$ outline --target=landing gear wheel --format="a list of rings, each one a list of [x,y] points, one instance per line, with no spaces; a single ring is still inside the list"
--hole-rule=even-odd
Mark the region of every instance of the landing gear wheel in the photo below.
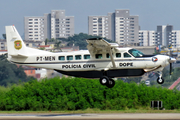
[[[104,76],[100,78],[100,81],[101,85],[107,85],[109,82],[109,78],[106,76]]]
[[[110,88],[114,87],[115,83],[116,82],[112,79],[109,79],[109,80],[108,84],[105,85],[109,88]]]
[[[160,75],[157,79],[157,83],[159,84],[163,84],[164,82],[164,80]]]

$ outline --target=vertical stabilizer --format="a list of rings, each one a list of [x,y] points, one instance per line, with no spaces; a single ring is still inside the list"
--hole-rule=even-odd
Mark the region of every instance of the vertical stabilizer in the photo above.
[[[27,54],[26,51],[27,53],[26,49],[27,50],[25,45],[23,41],[15,27],[16,26],[7,26],[5,27],[6,31],[6,39],[7,43],[8,55],[15,56],[17,56],[19,54],[23,55]]]

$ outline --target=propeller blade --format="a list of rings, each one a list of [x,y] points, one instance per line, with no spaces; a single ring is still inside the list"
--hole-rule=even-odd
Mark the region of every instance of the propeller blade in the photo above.
[[[172,75],[172,63],[170,63],[170,70],[169,74]]]

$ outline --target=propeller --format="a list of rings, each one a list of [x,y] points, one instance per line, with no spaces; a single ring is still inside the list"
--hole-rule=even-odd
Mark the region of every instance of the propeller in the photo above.
[[[172,75],[172,63],[170,63],[170,68],[169,75]]]
[[[170,66],[170,70],[169,74],[172,75],[172,63],[176,61],[176,59],[171,57],[169,59]]]

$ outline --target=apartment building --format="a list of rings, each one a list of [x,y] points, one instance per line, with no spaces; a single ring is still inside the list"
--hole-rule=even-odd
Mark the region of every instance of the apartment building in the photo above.
[[[168,43],[173,45],[171,46],[174,48],[180,48],[180,30],[172,30],[171,34],[170,32],[169,35],[170,37],[171,35],[171,42]]]
[[[66,38],[72,35],[74,35],[74,17],[72,16],[65,16],[65,10],[52,10],[51,13],[51,38],[59,38],[63,37]]]
[[[49,22],[48,19],[49,15],[48,14],[44,14],[44,16],[37,16],[25,17],[24,20],[24,24],[25,40],[39,40],[43,41],[47,38],[49,38],[48,31],[49,30],[48,27]]]
[[[149,46],[149,31],[144,30],[140,30],[139,33],[139,46]]]
[[[157,26],[158,44],[162,44],[160,45],[168,47],[170,45],[172,45],[173,48],[176,48],[180,46],[180,30],[173,30],[173,26],[171,25],[164,25],[160,26]]]
[[[174,48],[180,47],[180,30],[173,30],[173,26],[171,25],[160,25],[156,27],[158,28],[157,29],[156,31],[140,30],[139,33],[139,45],[142,46],[156,46],[161,45],[167,47],[170,45]]]
[[[155,31],[141,30],[139,30],[139,46],[156,46],[157,44],[157,32]]]
[[[139,16],[132,16],[129,14],[129,10],[116,10],[115,13],[115,41],[119,44],[123,46],[126,45],[138,45],[139,41],[138,38],[139,40],[139,19],[138,21]]]
[[[25,40],[37,40],[44,41],[47,37],[48,39],[55,38],[66,38],[72,35],[74,35],[74,16],[65,16],[65,10],[52,10],[51,13],[44,14],[44,16],[29,16],[24,18],[24,24],[25,36]]]
[[[148,38],[150,40],[145,40],[150,42],[147,43],[149,43],[148,46],[157,46],[158,45],[157,38],[157,32],[155,31],[148,31],[149,34],[147,35],[149,35]]]
[[[89,35],[91,35],[105,37],[116,42],[122,46],[127,45],[138,45],[139,41],[138,39],[139,33],[139,23],[138,16],[132,16],[129,14],[129,10],[115,10],[115,12],[113,13],[108,13],[107,16],[89,16],[88,19],[88,31]]]
[[[112,40],[113,39],[112,34],[112,14],[110,13],[109,12],[107,16],[89,16],[88,19],[89,23],[88,21],[89,24],[88,25],[89,32],[89,35],[98,36],[105,37]]]

